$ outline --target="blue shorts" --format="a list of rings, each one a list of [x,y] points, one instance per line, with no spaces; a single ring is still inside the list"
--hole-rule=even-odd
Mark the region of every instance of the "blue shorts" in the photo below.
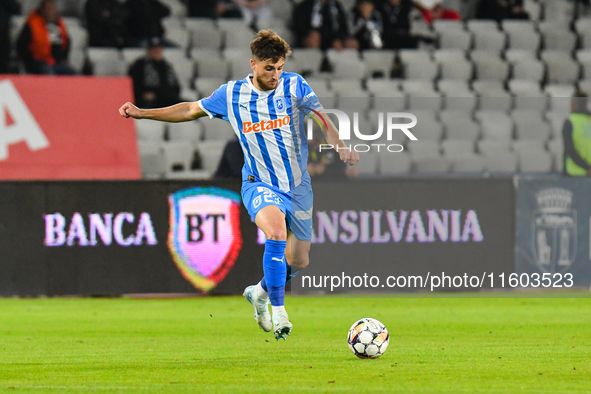
[[[270,205],[275,205],[285,214],[287,229],[293,232],[296,238],[305,241],[311,241],[312,237],[313,192],[309,180],[303,180],[301,184],[290,193],[283,192],[278,188],[262,182],[251,182],[247,181],[243,182],[241,193],[243,202],[249,214],[254,221],[257,213],[264,207]]]

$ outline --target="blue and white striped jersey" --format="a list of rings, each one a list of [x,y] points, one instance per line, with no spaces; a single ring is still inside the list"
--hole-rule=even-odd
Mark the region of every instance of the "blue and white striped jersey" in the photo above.
[[[289,192],[299,185],[304,177],[309,177],[306,169],[307,165],[308,147],[303,117],[312,110],[323,109],[316,95],[303,77],[295,73],[282,72],[276,89],[268,91],[260,91],[252,84],[251,75],[240,81],[231,81],[217,89],[212,95],[199,101],[200,107],[212,118],[220,118],[230,122],[241,144],[245,159],[245,164],[242,171],[244,182],[250,174],[257,180],[276,187],[283,191]]]

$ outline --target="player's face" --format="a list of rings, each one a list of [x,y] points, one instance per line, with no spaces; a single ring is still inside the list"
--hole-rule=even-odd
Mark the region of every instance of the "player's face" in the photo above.
[[[274,62],[271,58],[263,61],[251,59],[251,65],[253,69],[253,76],[259,86],[258,87],[262,90],[272,90],[276,88],[281,74],[283,70],[284,62],[283,58],[276,62]]]

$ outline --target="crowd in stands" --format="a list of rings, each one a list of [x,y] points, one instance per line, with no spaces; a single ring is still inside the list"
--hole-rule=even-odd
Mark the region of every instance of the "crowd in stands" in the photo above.
[[[256,29],[273,28],[295,48],[287,69],[304,74],[327,107],[354,109],[366,115],[365,122],[375,129],[376,112],[390,109],[411,110],[421,114],[421,142],[405,145],[405,153],[396,155],[396,164],[367,156],[356,170],[361,174],[405,174],[411,172],[537,172],[560,171],[563,151],[562,125],[569,112],[568,103],[551,100],[555,97],[570,97],[578,91],[591,91],[591,24],[589,0],[144,0],[0,0],[0,73],[128,75],[133,79],[135,101],[141,107],[157,107],[206,96],[227,79],[242,79],[249,71],[248,46]],[[186,170],[173,176],[197,176],[190,169],[201,168],[208,177],[215,171],[225,144],[234,134],[223,121],[171,125],[138,123],[139,146],[146,175],[167,176],[171,167]],[[310,172],[319,175],[334,167],[328,154],[310,158]],[[469,153],[459,160],[455,154],[468,149]],[[199,145],[199,155],[185,141]],[[337,170],[346,176],[357,176],[350,171]],[[528,159],[543,157],[532,166]],[[236,152],[236,146],[229,146],[227,152]],[[525,132],[537,128],[537,134]]]

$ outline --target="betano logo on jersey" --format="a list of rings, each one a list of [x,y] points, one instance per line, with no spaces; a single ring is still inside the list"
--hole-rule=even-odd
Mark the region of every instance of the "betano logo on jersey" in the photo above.
[[[252,123],[254,122],[243,122],[243,127],[242,129],[244,134],[251,132],[258,132],[276,129],[285,126],[289,125],[290,120],[290,116],[287,115],[273,120],[262,120],[258,122]]]

